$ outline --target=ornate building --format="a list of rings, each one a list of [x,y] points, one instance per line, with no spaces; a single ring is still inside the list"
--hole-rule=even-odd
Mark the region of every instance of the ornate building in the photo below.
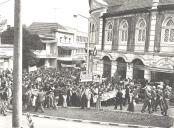
[[[172,80],[174,79],[174,0],[102,0],[89,0],[90,12],[90,21],[89,25],[90,35],[90,48],[96,47],[97,51],[97,55],[92,57],[94,60],[92,66],[90,66],[91,70],[100,75],[104,77],[113,77],[115,73],[123,78],[144,78],[150,80],[152,79],[157,80],[169,79]]]

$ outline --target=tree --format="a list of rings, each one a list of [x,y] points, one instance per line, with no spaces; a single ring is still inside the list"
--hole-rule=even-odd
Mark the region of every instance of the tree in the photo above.
[[[1,33],[4,29],[7,22],[7,19],[3,19],[3,18],[0,14],[0,31]]]
[[[26,69],[27,69],[29,65],[30,66],[36,65],[36,63],[40,60],[38,59],[37,59],[32,51],[35,50],[41,50],[43,47],[43,45],[38,35],[34,34],[31,34],[24,26],[23,29],[23,68]],[[8,29],[6,31],[2,32],[1,38],[2,44],[13,44],[14,36],[14,27],[8,27]]]

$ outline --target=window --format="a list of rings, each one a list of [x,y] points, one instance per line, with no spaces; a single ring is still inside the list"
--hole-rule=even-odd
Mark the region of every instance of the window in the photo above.
[[[146,23],[144,19],[140,19],[142,20],[139,20],[136,27],[136,32],[137,30],[136,34],[137,42],[145,42],[146,38]]]
[[[173,18],[170,18],[166,20],[163,25],[163,35],[162,33],[163,38],[163,42],[174,42],[174,22]]]
[[[111,23],[108,23],[106,27],[106,32],[105,30],[106,38],[106,43],[111,43],[112,42],[113,34],[113,27]]]
[[[120,34],[121,42],[127,42],[128,38],[128,25],[127,20],[126,22],[125,20],[121,22],[120,27]]]

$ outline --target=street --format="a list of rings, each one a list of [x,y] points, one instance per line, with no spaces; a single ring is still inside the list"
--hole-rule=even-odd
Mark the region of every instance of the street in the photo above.
[[[34,121],[34,125],[35,127],[33,128],[119,128],[115,126],[100,125],[98,124],[83,123],[70,121],[66,121],[58,120],[48,119],[42,118],[32,117],[33,123]],[[9,116],[0,116],[0,128],[12,128],[12,120],[11,115],[7,115]],[[23,128],[29,128],[27,124],[28,123],[26,117],[27,116],[23,116],[22,125]]]

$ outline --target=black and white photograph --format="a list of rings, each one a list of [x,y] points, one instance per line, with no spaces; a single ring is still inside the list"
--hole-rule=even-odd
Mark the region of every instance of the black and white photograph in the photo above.
[[[0,0],[0,128],[174,128],[174,0]]]

